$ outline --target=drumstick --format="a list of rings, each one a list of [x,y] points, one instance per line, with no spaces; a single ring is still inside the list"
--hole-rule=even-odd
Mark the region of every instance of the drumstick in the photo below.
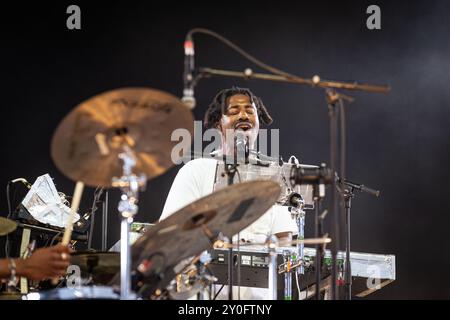
[[[83,182],[78,181],[76,184],[72,201],[70,213],[67,221],[65,230],[61,244],[65,246],[69,244],[71,238],[73,227],[73,222],[75,214],[78,209],[82,194],[84,186]],[[52,278],[51,281],[52,285],[56,286],[59,280],[58,278]]]
[[[84,186],[84,183],[80,181],[79,180],[76,184],[74,193],[71,205],[71,210],[66,224],[66,228],[63,236],[62,243],[63,245],[67,246],[69,243],[71,238],[73,227],[73,223],[74,217],[78,209],[82,194]]]

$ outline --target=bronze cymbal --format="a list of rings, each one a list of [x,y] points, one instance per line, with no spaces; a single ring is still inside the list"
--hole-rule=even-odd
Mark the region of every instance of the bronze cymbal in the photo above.
[[[187,129],[193,135],[193,115],[179,99],[172,95],[158,90],[146,88],[122,88],[102,93],[81,103],[64,118],[54,133],[51,146],[51,155],[54,162],[60,171],[74,181],[80,181],[90,186],[111,186],[112,177],[122,177],[122,163],[118,156],[127,147],[132,150],[136,158],[136,165],[133,171],[137,174],[143,173],[150,179],[163,173],[174,165],[171,156],[172,149],[179,141],[171,141],[172,132],[176,129]]]
[[[116,273],[120,271],[120,254],[116,252],[76,252],[71,254],[70,259],[70,264],[78,266],[81,272],[81,277],[85,279],[90,279],[91,283],[89,284],[100,285],[109,283]]]
[[[17,227],[17,226],[16,222],[6,218],[0,217],[0,236],[3,236],[8,234],[14,231]]]
[[[270,181],[251,181],[237,184],[223,188],[186,206],[152,227],[132,245],[132,267],[144,274],[151,274],[153,268],[163,269],[168,267],[172,267],[184,259],[198,254],[210,248],[220,233],[229,238],[249,226],[265,213],[275,202],[278,198],[280,193],[280,187],[277,183]],[[155,257],[156,261],[149,261]]]

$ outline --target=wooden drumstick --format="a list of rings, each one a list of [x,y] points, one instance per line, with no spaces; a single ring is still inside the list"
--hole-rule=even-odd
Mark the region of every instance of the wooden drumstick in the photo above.
[[[73,223],[74,217],[78,209],[82,194],[84,186],[83,182],[78,181],[76,184],[71,206],[70,214],[67,221],[65,230],[61,244],[65,245],[66,247],[69,243],[71,238],[73,227]],[[51,281],[52,285],[56,286],[59,280],[59,279],[54,277]]]
[[[84,183],[80,181],[79,180],[76,184],[74,193],[71,205],[71,210],[66,224],[66,228],[63,236],[62,243],[65,246],[69,244],[71,237],[73,229],[73,223],[74,217],[78,209],[80,202],[84,186]]]

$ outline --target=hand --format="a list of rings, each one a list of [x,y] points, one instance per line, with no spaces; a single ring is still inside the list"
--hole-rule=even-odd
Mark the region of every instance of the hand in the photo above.
[[[55,277],[64,276],[69,265],[69,259],[71,250],[66,246],[60,245],[52,246],[52,247],[37,249],[30,258],[16,261],[17,267],[17,275],[25,277],[31,280],[43,280]]]

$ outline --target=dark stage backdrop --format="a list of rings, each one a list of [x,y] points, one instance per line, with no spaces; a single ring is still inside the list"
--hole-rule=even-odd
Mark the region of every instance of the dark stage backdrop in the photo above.
[[[450,298],[450,281],[446,274],[450,267],[450,242],[447,237],[450,224],[449,148],[450,126],[450,61],[449,22],[450,2],[446,1],[354,1],[263,2],[208,2],[189,5],[165,0],[166,7],[157,7],[149,1],[90,2],[74,1],[82,10],[82,30],[69,32],[66,27],[66,8],[72,2],[63,1],[2,7],[0,27],[1,157],[0,187],[4,189],[9,179],[24,177],[30,181],[47,172],[53,177],[60,191],[71,195],[74,185],[58,171],[50,159],[50,142],[54,130],[63,117],[81,101],[107,90],[129,86],[143,86],[155,88],[180,96],[182,88],[183,42],[186,32],[192,27],[205,27],[219,32],[262,60],[279,68],[306,77],[318,74],[324,78],[392,85],[392,92],[387,95],[364,93],[351,94],[357,99],[347,109],[348,141],[348,178],[382,190],[379,200],[361,193],[354,201],[352,223],[352,250],[356,251],[397,255],[397,280],[369,297],[375,299]],[[295,154],[304,163],[328,162],[329,153],[327,108],[322,90],[288,84],[215,78],[201,82],[196,91],[198,105],[194,112],[196,120],[201,120],[212,97],[219,89],[233,85],[248,87],[262,98],[275,120],[271,128],[280,128],[281,153],[285,158]],[[196,65],[236,70],[248,67],[261,71],[214,39],[198,35],[196,39]],[[163,175],[151,181],[142,196],[137,221],[150,222],[158,219],[171,184],[179,167],[175,167]],[[109,246],[119,238],[119,220],[116,210],[118,190],[110,193]],[[381,30],[371,31],[366,28],[366,7],[374,3],[381,7]],[[83,198],[82,209],[87,212],[91,204],[93,189],[88,189]],[[7,210],[5,192],[1,191],[0,212],[5,217]],[[100,219],[97,219],[94,243],[98,249],[100,242]],[[312,235],[312,217],[307,217],[307,235]]]

